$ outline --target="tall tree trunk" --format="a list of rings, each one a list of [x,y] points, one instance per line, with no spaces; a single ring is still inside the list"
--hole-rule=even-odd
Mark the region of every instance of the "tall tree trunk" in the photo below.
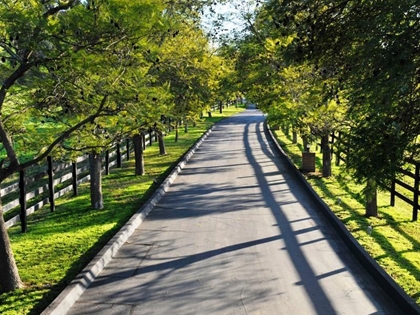
[[[133,137],[133,142],[135,158],[135,175],[139,175],[141,176],[145,174],[143,148],[143,137],[139,134],[135,134]]]
[[[292,143],[295,144],[297,143],[297,133],[298,132],[294,131],[292,133]]]
[[[290,127],[289,124],[286,124],[284,127],[284,131],[285,135],[287,135],[288,136],[290,131]]]
[[[4,291],[8,292],[23,287],[14,258],[9,239],[3,216],[2,206],[0,200],[0,288]]]
[[[365,193],[366,201],[365,216],[368,217],[375,216],[373,217],[378,217],[377,196],[377,186],[374,180],[372,180],[368,179],[366,188]]]
[[[185,123],[184,128],[184,132],[187,133],[188,133],[189,129],[188,128],[188,123]]]
[[[175,124],[175,142],[178,142],[179,138],[179,121],[177,120]]]
[[[221,113],[222,115],[223,111],[223,103],[221,100],[219,103],[219,113]]]
[[[157,132],[158,136],[159,147],[160,155],[164,155],[168,154],[166,152],[166,145],[165,147],[164,137],[162,131],[159,131]]]
[[[323,157],[323,161],[322,176],[325,177],[329,177],[332,175],[331,156],[331,149],[329,143],[329,136],[327,135],[322,137],[321,142],[322,151]]]
[[[101,157],[99,153],[93,150],[90,155],[90,186],[91,206],[95,209],[104,209],[103,200],[102,190],[101,173]]]
[[[308,139],[308,136],[306,135],[302,135],[303,149],[304,152],[309,152],[310,150]]]

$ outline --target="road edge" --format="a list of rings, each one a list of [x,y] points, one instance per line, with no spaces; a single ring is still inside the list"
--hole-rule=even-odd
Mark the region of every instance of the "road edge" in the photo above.
[[[82,294],[102,270],[110,261],[114,255],[140,225],[152,209],[162,197],[197,149],[213,130],[215,126],[214,125],[205,132],[187,152],[184,156],[153,194],[101,250],[91,261],[52,302],[40,315],[62,315],[66,314]]]
[[[328,206],[319,196],[298,169],[293,163],[279,144],[270,129],[267,121],[265,121],[264,128],[266,132],[282,157],[287,163],[288,167],[293,171],[305,189],[321,210],[328,221],[330,222],[337,233],[362,265],[374,279],[381,288],[394,302],[401,310],[405,314],[420,314],[420,308],[416,303],[379,265],[358,242],[351,234],[342,222],[338,219],[334,213]]]

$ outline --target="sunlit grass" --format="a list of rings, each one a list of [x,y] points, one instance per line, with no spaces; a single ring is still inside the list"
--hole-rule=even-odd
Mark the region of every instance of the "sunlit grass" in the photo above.
[[[320,174],[322,163],[322,153],[316,153],[316,165],[318,172],[305,177],[318,194],[345,225],[352,234],[367,251],[379,264],[416,302],[420,305],[420,222],[411,222],[412,212],[412,207],[397,198],[395,207],[390,207],[390,194],[386,192],[379,192],[378,196],[379,218],[364,218],[365,208],[362,191],[363,187],[355,183],[350,176],[345,174],[341,169],[333,164],[333,176],[329,178],[322,178]],[[292,138],[280,130],[275,132],[278,141],[296,166],[301,168],[301,159],[302,145],[292,143]],[[368,226],[373,226],[372,234],[367,233]]]
[[[159,155],[157,143],[147,147],[145,153],[145,162],[146,174],[142,176],[134,176],[134,163],[132,159],[124,163],[122,168],[114,168],[109,175],[103,176],[104,210],[92,210],[90,206],[89,187],[86,183],[79,188],[79,196],[73,198],[70,194],[56,201],[56,211],[52,213],[47,206],[28,217],[28,233],[22,234],[18,226],[10,228],[9,233],[20,275],[26,287],[11,293],[4,293],[0,295],[0,314],[4,315],[31,314],[40,314],[52,301],[75,277],[97,253],[142,205],[146,199],[166,176],[177,162],[214,122],[243,110],[231,107],[222,114],[214,112],[211,120],[206,118],[195,127],[190,127],[187,134],[181,130],[179,141],[175,142],[173,133],[165,138],[167,154],[163,156]]]

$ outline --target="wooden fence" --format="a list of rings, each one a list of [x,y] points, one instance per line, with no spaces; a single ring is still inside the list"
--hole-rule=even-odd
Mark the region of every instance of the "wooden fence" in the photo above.
[[[55,163],[51,157],[48,157],[45,165],[38,167],[35,172],[30,169],[20,172],[16,180],[0,190],[1,199],[6,201],[3,206],[3,212],[4,214],[20,207],[20,214],[13,217],[6,222],[6,227],[8,228],[20,222],[22,232],[27,232],[27,216],[49,203],[51,211],[55,211],[55,200],[72,190],[74,196],[78,196],[78,186],[81,184],[90,180],[89,169],[89,155],[87,154],[78,158],[74,162],[70,162]],[[121,167],[123,160],[129,160],[133,142],[128,139],[123,142],[117,144],[103,154],[103,171],[106,175],[109,174],[109,169],[114,166]],[[147,144],[152,145],[153,139],[157,141],[155,132],[143,133],[143,144],[145,149]],[[27,202],[37,197],[43,199],[36,202],[31,206],[27,208]],[[13,194],[20,196],[7,201],[7,196]],[[58,191],[54,191],[56,187],[60,187]],[[32,172],[30,176],[25,175]],[[48,197],[45,196],[48,191]]]
[[[419,201],[420,167],[420,161],[416,161],[412,159],[405,159],[405,163],[408,165],[407,169],[398,168],[398,173],[396,177],[402,178],[403,180],[395,178],[392,182],[391,187],[383,185],[384,188],[390,192],[390,205],[395,207],[395,197],[399,198],[406,203],[412,206],[412,220],[417,222],[418,216],[418,212],[420,209]],[[331,154],[335,156],[335,162],[337,166],[342,162],[346,163],[346,158],[350,152],[349,150],[350,146],[346,143],[344,133],[338,133],[336,134],[332,133],[330,143],[332,147]],[[415,171],[406,170],[411,169]]]

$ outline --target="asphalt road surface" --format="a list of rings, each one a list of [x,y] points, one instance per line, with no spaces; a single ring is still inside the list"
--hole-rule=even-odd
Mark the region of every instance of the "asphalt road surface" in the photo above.
[[[248,110],[218,124],[199,148],[159,203],[70,310],[68,314],[240,314],[352,314],[401,314],[357,262],[326,221],[273,148],[264,133],[264,116],[257,110]]]

